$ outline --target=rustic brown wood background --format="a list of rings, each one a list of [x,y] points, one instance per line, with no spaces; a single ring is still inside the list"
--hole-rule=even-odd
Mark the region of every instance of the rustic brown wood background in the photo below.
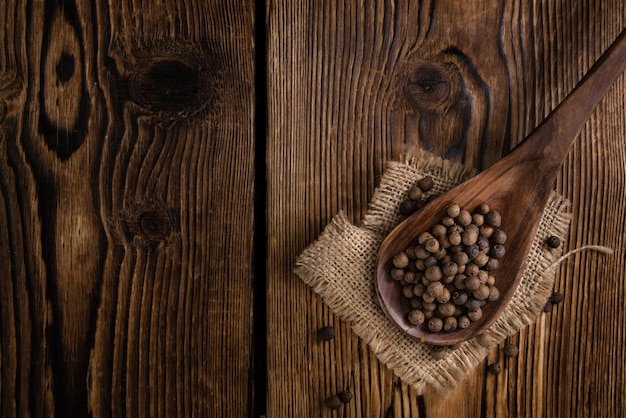
[[[555,188],[572,202],[573,222],[565,250],[592,243],[616,248],[614,257],[588,252],[572,256],[558,271],[556,287],[566,300],[510,341],[520,346],[520,356],[505,361],[495,348],[447,400],[430,390],[420,397],[392,374],[292,271],[295,258],[341,209],[357,224],[362,217],[387,161],[423,148],[480,169],[490,165],[531,131],[566,95],[626,25],[624,0],[309,1],[157,1],[7,0],[0,5],[0,416],[5,417],[163,416],[270,417],[340,416],[359,417],[616,416],[626,409],[626,279],[625,235],[626,219],[626,75],[621,76],[590,119],[564,164]],[[323,399],[349,386],[355,397],[335,413],[325,408]],[[321,343],[315,334],[321,326],[335,326],[336,339]],[[498,376],[487,374],[486,367],[496,361],[505,367]]]

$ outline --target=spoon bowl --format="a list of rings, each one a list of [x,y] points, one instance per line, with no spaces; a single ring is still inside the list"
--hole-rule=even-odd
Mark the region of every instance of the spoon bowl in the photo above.
[[[378,252],[375,285],[382,309],[390,319],[409,335],[423,342],[436,345],[451,345],[471,339],[486,330],[498,317],[507,306],[520,282],[540,219],[563,161],[571,145],[589,116],[618,76],[626,69],[626,31],[622,33],[613,44],[594,65],[568,97],[527,137],[510,153],[483,172],[430,201],[426,206],[406,219],[390,232],[381,245]],[[482,317],[465,328],[447,332],[430,332],[426,325],[416,326],[409,323],[407,316],[411,309],[410,303],[402,294],[402,285],[390,277],[393,255],[415,244],[420,233],[428,231],[442,219],[448,206],[453,203],[470,211],[483,203],[500,212],[502,219],[502,228],[507,233],[506,254],[500,261],[500,268],[490,273],[496,278],[496,285],[500,292],[499,299],[487,303],[482,309]]]

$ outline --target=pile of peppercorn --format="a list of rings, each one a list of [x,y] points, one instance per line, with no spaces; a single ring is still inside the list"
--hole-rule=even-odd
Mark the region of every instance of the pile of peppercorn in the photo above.
[[[453,331],[459,328],[465,328],[482,317],[482,308],[489,302],[499,299],[499,291],[495,284],[495,278],[491,273],[499,267],[500,260],[505,254],[506,233],[500,228],[502,222],[500,213],[485,204],[480,205],[471,213],[456,204],[450,204],[439,223],[430,230],[419,235],[415,244],[396,254],[392,260],[391,277],[402,284],[402,294],[409,299],[412,309],[408,314],[409,323],[417,326],[425,323],[430,332]],[[432,182],[422,180],[421,184],[428,186],[425,191],[419,184],[410,189],[409,198],[414,202],[421,198],[423,193],[432,187]]]

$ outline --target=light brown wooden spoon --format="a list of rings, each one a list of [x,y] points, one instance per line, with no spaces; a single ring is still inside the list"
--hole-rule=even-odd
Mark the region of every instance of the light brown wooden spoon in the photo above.
[[[625,30],[594,65],[567,98],[527,137],[511,152],[485,171],[436,198],[398,225],[384,240],[378,252],[375,285],[382,308],[389,318],[410,335],[424,342],[439,345],[450,345],[471,339],[482,332],[494,322],[510,301],[519,283],[544,208],[552,190],[562,163],[571,145],[592,112],[616,78],[620,76],[626,67],[626,32]],[[501,298],[484,306],[482,318],[464,329],[448,332],[431,333],[425,326],[415,326],[408,323],[407,315],[411,308],[409,302],[401,293],[401,283],[390,278],[391,261],[394,255],[414,244],[420,232],[428,231],[440,221],[450,203],[457,203],[463,208],[470,210],[485,202],[502,214],[502,228],[507,234],[506,254],[502,260],[498,269],[493,272]]]

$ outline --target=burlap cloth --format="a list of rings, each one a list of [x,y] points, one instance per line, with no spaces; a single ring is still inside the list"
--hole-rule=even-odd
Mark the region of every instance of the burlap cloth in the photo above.
[[[510,304],[492,326],[480,336],[461,344],[459,348],[447,351],[444,359],[436,360],[431,356],[431,347],[405,334],[387,318],[379,306],[373,283],[377,251],[383,239],[401,219],[398,210],[400,204],[406,197],[408,189],[422,177],[429,175],[434,178],[434,188],[429,194],[440,194],[475,174],[463,167],[421,151],[418,156],[406,162],[390,162],[372,199],[370,206],[359,227],[352,225],[343,213],[339,213],[325,229],[317,240],[304,250],[297,260],[295,270],[298,276],[320,296],[323,300],[342,320],[350,322],[353,331],[366,342],[379,359],[399,377],[421,394],[426,384],[432,385],[441,395],[448,396],[469,371],[485,358],[490,348],[534,321],[541,312],[553,290],[555,271],[553,263],[561,254],[561,249],[549,250],[544,243],[547,237],[554,235],[563,240],[569,229],[570,216],[567,212],[568,203],[556,193],[552,194],[542,216],[539,228],[534,240],[526,269]]]

